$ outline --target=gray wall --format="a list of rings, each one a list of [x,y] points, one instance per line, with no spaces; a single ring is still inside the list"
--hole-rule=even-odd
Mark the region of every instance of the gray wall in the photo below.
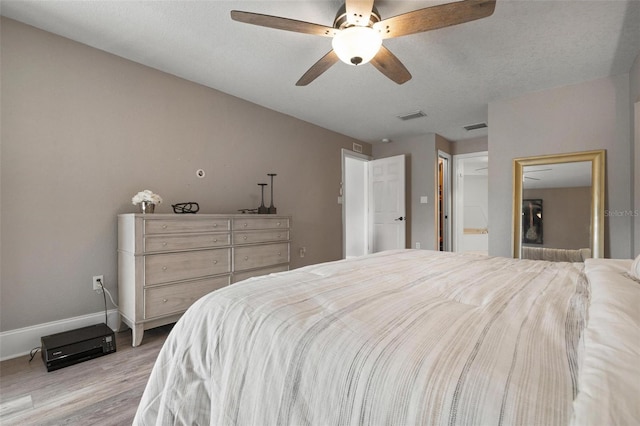
[[[543,203],[542,226],[543,244],[534,244],[530,246],[537,247],[571,249],[590,248],[590,227],[591,187],[572,187],[568,188],[555,188],[523,189],[523,200],[530,199],[541,199]]]
[[[469,139],[457,141],[451,144],[451,155],[457,155],[465,154],[488,151],[488,138],[489,137],[485,136]]]
[[[606,174],[606,200],[605,209],[619,211],[632,211],[631,185],[633,178],[630,161],[631,147],[629,99],[630,94],[629,73],[558,88],[526,94],[516,98],[489,103],[489,190],[489,210],[489,251],[491,255],[511,257],[512,189],[512,162],[514,158],[550,154],[555,154],[600,149],[607,149]],[[632,218],[628,216],[605,217],[605,256],[616,258],[630,258],[632,253],[631,240]]]
[[[292,267],[338,259],[342,257],[341,206],[337,204],[341,177],[341,148],[351,149],[354,140],[282,114],[28,26],[3,18],[1,24],[1,209],[1,330],[9,330],[101,311],[103,299],[91,290],[91,276],[104,273],[107,288],[117,294],[116,214],[135,211],[130,198],[140,190],[151,189],[165,199],[156,212],[169,213],[173,202],[199,201],[202,213],[233,213],[242,208],[255,208],[260,204],[258,182],[268,182],[267,172],[279,173],[275,180],[275,203],[279,213],[293,215]],[[204,180],[195,176],[199,167],[207,171]],[[303,260],[296,255],[303,245],[307,249]],[[371,154],[371,145],[364,143],[365,154]]]

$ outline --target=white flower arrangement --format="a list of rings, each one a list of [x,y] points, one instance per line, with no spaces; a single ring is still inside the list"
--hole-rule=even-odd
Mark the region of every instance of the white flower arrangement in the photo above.
[[[137,205],[145,201],[154,204],[158,204],[162,203],[162,198],[158,195],[149,190],[145,190],[137,193],[132,199],[132,204]]]

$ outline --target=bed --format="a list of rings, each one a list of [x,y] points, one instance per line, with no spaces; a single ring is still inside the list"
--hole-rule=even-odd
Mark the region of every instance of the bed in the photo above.
[[[584,425],[635,424],[640,418],[640,313],[640,284],[625,274],[632,262],[590,259],[583,263],[550,262],[415,250],[401,250],[317,265],[248,280],[214,292],[197,301],[175,325],[157,359],[133,424],[230,425]]]

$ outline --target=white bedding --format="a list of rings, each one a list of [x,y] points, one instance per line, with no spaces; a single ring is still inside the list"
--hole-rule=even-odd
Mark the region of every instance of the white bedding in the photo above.
[[[582,352],[590,289],[580,264],[557,263],[411,250],[403,250],[302,268],[298,270],[251,279],[214,292],[194,304],[173,329],[158,357],[133,424],[292,425],[384,424],[389,425],[547,425],[588,424],[610,424],[609,420],[638,419],[637,404],[631,407],[638,384],[629,383],[637,377],[638,341],[614,349],[628,355],[620,374],[633,373],[615,384],[606,378],[610,366],[597,355]],[[597,321],[616,318],[617,312],[600,313],[600,309],[590,313],[590,346],[606,345]],[[637,302],[628,315],[635,315],[635,329],[621,331],[632,337],[637,331]],[[600,304],[600,290],[595,290],[593,304]],[[620,417],[607,411],[624,407]],[[583,396],[583,380],[589,396]]]
[[[591,299],[588,324],[585,335],[585,355],[580,374],[580,391],[574,403],[575,417],[573,422],[576,426],[625,425],[640,425],[640,283],[628,278],[632,261],[622,260],[586,259],[585,270],[591,286]]]

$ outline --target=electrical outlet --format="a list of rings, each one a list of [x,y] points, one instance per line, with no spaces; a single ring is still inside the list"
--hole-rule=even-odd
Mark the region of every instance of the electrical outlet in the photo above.
[[[102,291],[102,286],[100,285],[100,281],[104,286],[104,277],[103,275],[99,275],[97,276],[93,276],[92,282],[92,286],[93,290],[98,292],[99,293],[103,292]]]
[[[416,242],[415,244],[415,248],[417,249],[421,249],[421,244],[420,242]]]
[[[304,258],[306,253],[306,247],[301,247],[299,251],[299,254],[300,258]]]

